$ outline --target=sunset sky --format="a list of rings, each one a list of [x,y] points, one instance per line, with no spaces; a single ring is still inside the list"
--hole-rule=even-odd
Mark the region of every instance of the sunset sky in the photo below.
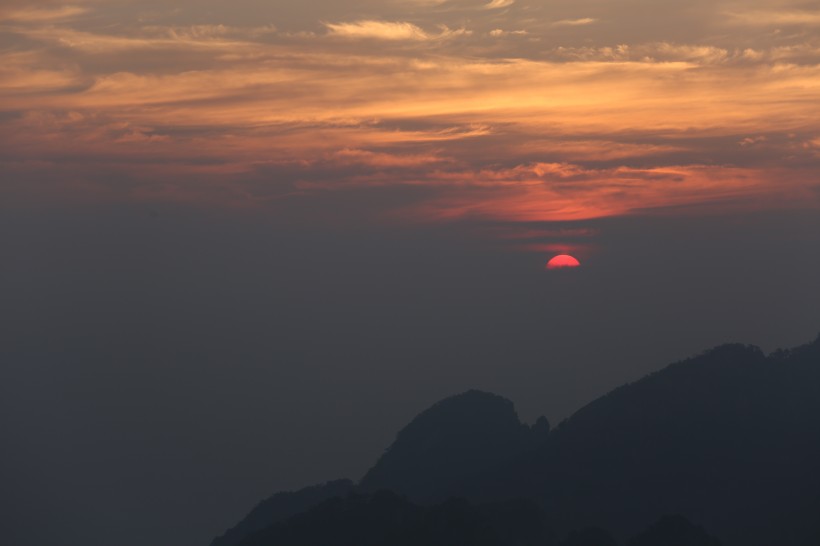
[[[250,0],[169,2],[99,0],[66,4],[54,2],[5,2],[0,11],[3,170],[13,179],[2,188],[7,199],[44,199],[203,202],[229,207],[264,207],[289,198],[372,188],[415,187],[414,198],[370,212],[410,222],[468,219],[547,222],[616,216],[678,208],[764,209],[819,205],[817,166],[820,159],[820,41],[816,32],[820,19],[817,3],[764,0],[740,2],[573,1],[469,0],[263,2]]]
[[[477,386],[512,398],[527,422],[544,413],[554,423],[609,389],[716,344],[731,341],[758,344],[768,351],[810,340],[820,326],[820,2],[791,0],[196,0],[4,0],[0,6],[0,416],[0,431],[11,447],[0,456],[0,508],[13,515],[14,546],[63,546],[56,537],[75,537],[86,546],[110,546],[114,532],[131,538],[117,546],[203,546],[262,498],[276,491],[340,477],[358,478],[410,417],[441,397]],[[583,264],[574,270],[546,271],[549,258],[570,252]]]

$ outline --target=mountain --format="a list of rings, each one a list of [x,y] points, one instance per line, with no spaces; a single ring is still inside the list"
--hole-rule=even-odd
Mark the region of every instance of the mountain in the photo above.
[[[618,546],[617,542],[603,529],[593,527],[571,532],[564,541],[557,543],[549,521],[542,508],[532,501],[516,500],[482,504],[474,504],[462,499],[451,499],[434,505],[420,505],[385,489],[371,495],[351,493],[346,496],[329,499],[304,512],[269,526],[244,538],[241,546],[557,546]],[[681,515],[663,517],[632,540],[627,546],[721,546],[720,542]]]
[[[379,491],[372,495],[356,495],[328,500],[305,512],[249,536],[242,542],[242,546],[485,546],[553,545],[552,536],[538,506],[531,501],[512,501],[475,506],[464,500],[453,499],[431,506],[420,506],[390,491]]]
[[[560,544],[560,546],[618,546],[618,544],[609,532],[599,527],[587,527],[585,528],[572,530],[565,539]]]
[[[511,402],[497,395],[474,390],[442,400],[418,416],[398,434],[395,442],[364,477],[357,488],[350,480],[340,480],[303,489],[299,491],[279,493],[262,502],[234,527],[212,541],[211,546],[238,546],[241,540],[251,534],[315,506],[333,497],[344,497],[356,491],[372,493],[381,490],[393,490],[409,496],[428,501],[436,497],[436,491],[447,489],[456,481],[489,468],[503,461],[513,460],[524,451],[545,442],[549,434],[549,423],[542,417],[532,428],[521,423]],[[438,500],[443,500],[443,494],[438,494]]]
[[[426,501],[443,499],[452,483],[481,472],[506,461],[514,461],[523,453],[532,450],[548,441],[549,425],[543,416],[533,428],[521,423],[511,401],[493,394],[473,390],[440,401],[420,414],[399,432],[394,442],[362,479],[359,486],[366,492],[387,489],[400,492],[412,499]]]
[[[403,514],[415,513],[422,535],[428,518],[443,506],[439,501],[451,497],[469,499],[467,512],[485,514],[480,507],[526,498],[539,505],[555,536],[580,537],[585,542],[606,545],[608,535],[588,530],[599,526],[622,543],[635,536],[633,546],[651,543],[660,546],[710,546],[716,540],[688,520],[704,526],[727,546],[815,546],[820,543],[820,428],[820,337],[811,344],[767,355],[753,346],[725,345],[667,367],[636,382],[621,387],[587,405],[550,432],[546,419],[531,427],[521,424],[511,402],[493,394],[472,391],[446,399],[420,414],[398,434],[394,443],[363,478],[357,490],[364,499],[378,498]],[[333,510],[324,505],[326,521],[304,503],[283,496],[279,511],[257,513],[252,528],[279,529],[267,541],[253,544],[288,545],[280,535],[301,521],[306,525],[344,525],[338,519],[378,509],[363,500],[346,500],[342,493]],[[373,493],[388,488],[408,499],[388,500]],[[680,514],[681,519],[668,518],[666,514]],[[289,520],[282,514],[299,514]],[[510,542],[519,546],[534,544]]]
[[[235,526],[211,542],[211,546],[238,546],[242,540],[253,533],[305,511],[322,502],[332,498],[346,496],[353,492],[355,485],[349,480],[336,480],[324,484],[306,488],[293,492],[284,492],[278,493],[261,502],[244,518]]]
[[[449,493],[475,499],[522,497],[538,499],[559,524],[558,532],[591,525],[604,527],[623,540],[666,513],[681,514],[703,525],[729,545],[766,546],[773,544],[820,545],[820,528],[816,514],[820,513],[820,337],[815,342],[790,351],[780,351],[768,356],[754,346],[726,345],[668,367],[634,383],[625,385],[589,404],[556,427],[543,449],[474,477]]]
[[[668,515],[662,517],[652,526],[629,542],[629,546],[720,546],[720,541],[706,532],[702,527],[694,525],[685,518],[679,515]]]

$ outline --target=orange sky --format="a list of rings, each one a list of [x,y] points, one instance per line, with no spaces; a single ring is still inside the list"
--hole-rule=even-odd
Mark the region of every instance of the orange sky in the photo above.
[[[698,2],[633,0],[620,2],[503,0],[311,1],[285,6],[258,1],[155,2],[91,0],[72,2],[8,2],[0,11],[0,166],[7,175],[0,190],[6,199],[178,200],[246,207],[332,192],[395,187],[424,188],[423,197],[381,211],[390,217],[422,222],[470,218],[517,222],[579,220],[626,214],[731,207],[818,207],[820,199],[820,9],[816,4],[784,0]]]

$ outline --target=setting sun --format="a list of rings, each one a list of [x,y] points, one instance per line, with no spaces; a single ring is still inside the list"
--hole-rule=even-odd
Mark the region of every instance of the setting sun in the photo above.
[[[552,269],[575,268],[581,265],[579,261],[574,257],[570,255],[565,254],[561,254],[556,256],[549,260],[546,267],[548,269]]]

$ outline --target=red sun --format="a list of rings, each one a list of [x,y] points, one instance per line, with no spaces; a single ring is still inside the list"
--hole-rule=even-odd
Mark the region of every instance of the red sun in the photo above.
[[[546,267],[548,269],[552,269],[575,268],[580,266],[580,263],[577,259],[570,255],[565,254],[561,254],[556,256],[549,260]]]

